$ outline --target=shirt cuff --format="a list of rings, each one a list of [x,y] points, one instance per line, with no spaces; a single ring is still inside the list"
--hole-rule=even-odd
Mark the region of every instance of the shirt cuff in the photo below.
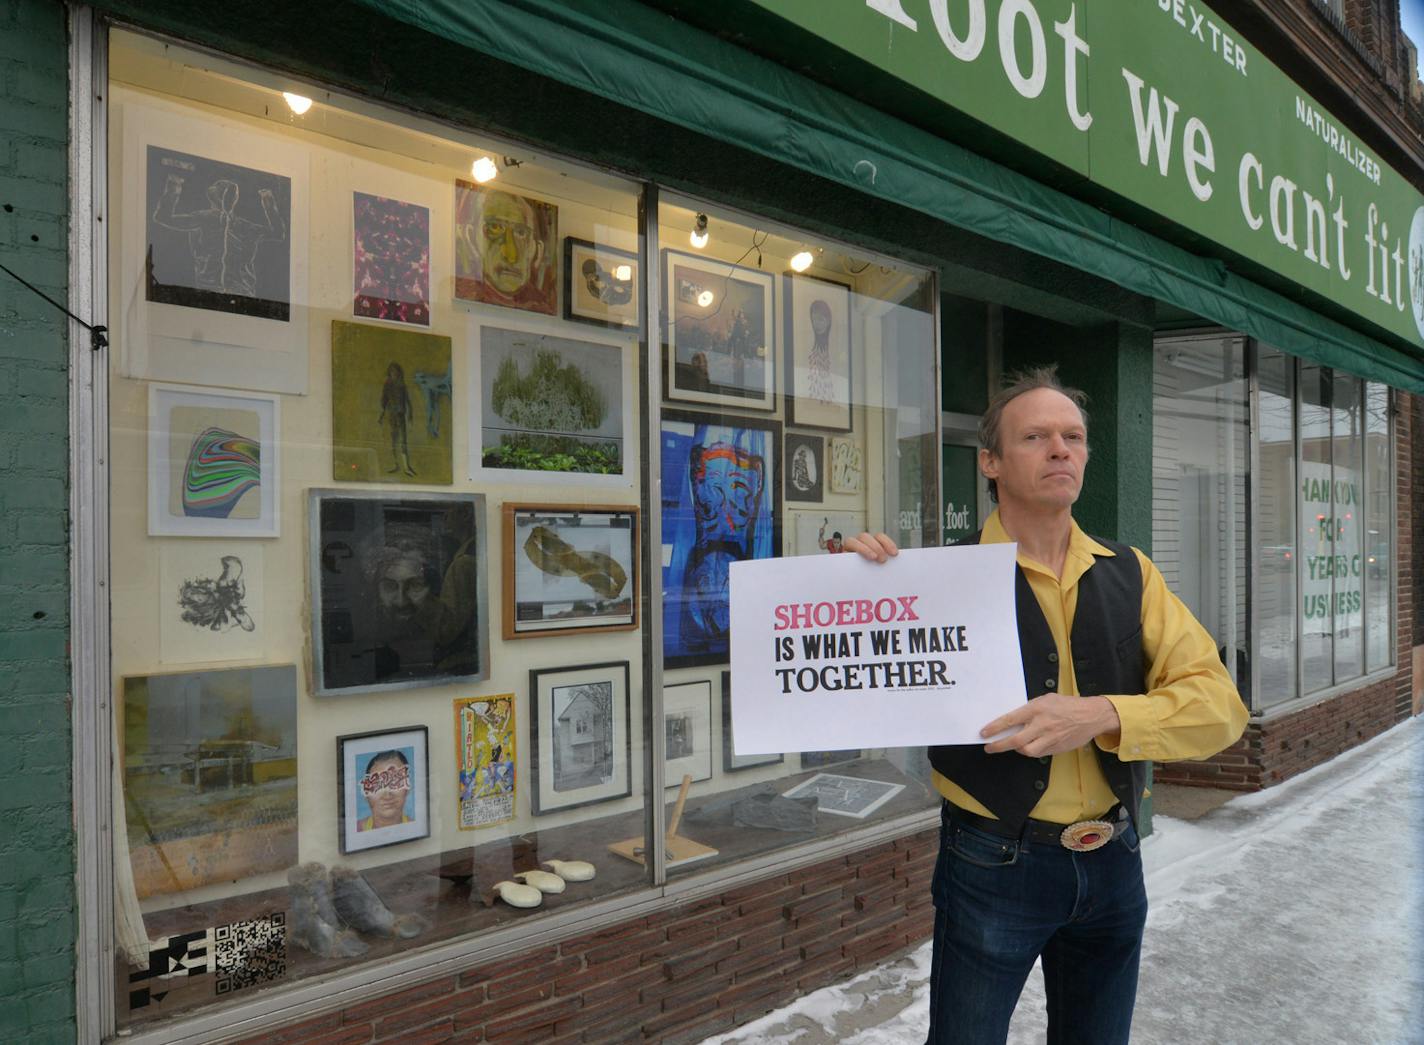
[[[1155,729],[1155,722],[1149,702],[1140,697],[1107,695],[1107,699],[1113,704],[1120,720],[1120,731],[1116,734],[1104,734],[1095,738],[1096,745],[1104,751],[1114,753],[1123,761],[1142,761],[1152,759],[1149,738]]]

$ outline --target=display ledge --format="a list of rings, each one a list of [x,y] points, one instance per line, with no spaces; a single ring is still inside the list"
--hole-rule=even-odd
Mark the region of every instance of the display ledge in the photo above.
[[[147,936],[159,946],[146,970],[118,962],[116,1010],[120,1025],[137,1030],[161,1020],[211,1008],[215,1002],[251,1001],[266,991],[409,955],[425,946],[512,927],[594,901],[650,889],[642,864],[610,853],[610,845],[642,838],[643,814],[635,811],[371,868],[357,876],[308,864],[295,871],[293,885],[145,915]],[[800,849],[851,830],[922,811],[938,798],[928,785],[883,758],[856,760],[687,801],[676,835],[712,850],[707,856],[669,867],[673,874],[756,858],[793,845]],[[592,881],[567,881],[563,893],[542,894],[537,908],[517,908],[491,895],[496,886],[551,860],[588,861],[597,867]],[[312,910],[321,910],[323,889],[344,909],[391,932],[313,929]],[[765,819],[775,805],[785,814],[780,827],[745,825],[748,817]],[[862,816],[822,812],[822,802],[866,813]],[[808,822],[806,792],[814,792],[817,808],[814,825]],[[772,800],[800,790],[802,799]],[[302,939],[326,953],[315,953],[297,940]],[[668,802],[666,816],[672,817],[676,801]]]

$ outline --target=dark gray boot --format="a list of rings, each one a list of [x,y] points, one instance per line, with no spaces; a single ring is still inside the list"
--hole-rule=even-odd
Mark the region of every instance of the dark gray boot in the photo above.
[[[418,914],[394,915],[375,892],[370,885],[358,872],[344,868],[333,868],[330,876],[334,904],[337,912],[346,923],[356,930],[386,937],[413,938],[429,927],[427,921]]]

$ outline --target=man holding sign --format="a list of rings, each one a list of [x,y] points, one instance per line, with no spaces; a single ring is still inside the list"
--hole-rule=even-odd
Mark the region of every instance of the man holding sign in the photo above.
[[[943,796],[941,848],[932,886],[936,911],[931,979],[930,1044],[1003,1042],[1026,977],[1042,956],[1050,1042],[1125,1043],[1129,1037],[1147,903],[1135,827],[1150,760],[1204,759],[1237,741],[1248,714],[1218,657],[1216,643],[1173,593],[1149,559],[1133,547],[1088,537],[1072,519],[1088,458],[1085,395],[1061,385],[1051,367],[1028,372],[996,396],[981,421],[979,463],[998,508],[969,544],[1017,542],[1016,611],[1024,679],[1032,699],[983,726],[984,744],[931,747],[934,783]],[[866,534],[846,540],[845,549],[882,563],[899,553],[889,536]]]

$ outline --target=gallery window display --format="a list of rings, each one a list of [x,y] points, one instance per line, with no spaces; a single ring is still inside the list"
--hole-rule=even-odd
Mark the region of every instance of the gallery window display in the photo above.
[[[936,287],[931,273],[694,201],[668,198],[642,219],[643,186],[571,162],[320,91],[305,109],[283,99],[293,86],[276,76],[115,29],[110,51],[109,226],[112,665],[115,721],[116,1003],[120,1027],[139,1027],[444,942],[498,932],[661,885],[648,860],[650,821],[664,834],[668,871],[692,873],[934,807],[922,751],[861,749],[749,755],[733,745],[726,578],[732,561],[840,553],[848,535],[884,528],[908,547],[937,542]],[[649,768],[655,735],[665,751],[662,795]],[[645,265],[643,221],[655,222],[660,252]],[[643,499],[643,471],[657,466],[661,501]],[[663,679],[653,700],[646,665]]]

